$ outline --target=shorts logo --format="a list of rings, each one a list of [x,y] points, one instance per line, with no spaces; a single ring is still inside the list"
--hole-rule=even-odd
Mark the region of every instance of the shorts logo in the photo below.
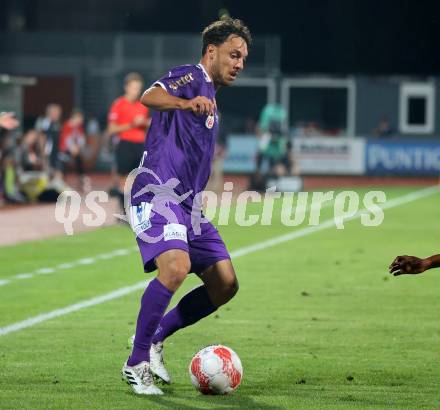
[[[208,129],[212,129],[212,128],[214,125],[215,120],[214,115],[209,115],[206,120],[205,125]]]
[[[152,206],[152,204],[146,202],[142,202],[137,205],[130,207],[130,220],[133,231],[138,235],[147,229],[151,226],[150,217]]]
[[[181,240],[185,242],[187,242],[187,229],[185,225],[173,223],[171,223],[164,226],[164,239],[165,241],[172,240]]]

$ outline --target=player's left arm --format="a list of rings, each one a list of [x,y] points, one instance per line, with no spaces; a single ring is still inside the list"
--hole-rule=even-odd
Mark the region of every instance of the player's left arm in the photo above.
[[[436,268],[440,267],[440,254],[436,254],[424,259],[413,256],[404,255],[396,257],[389,267],[389,272],[395,276],[398,276],[404,274],[419,274],[429,269]]]

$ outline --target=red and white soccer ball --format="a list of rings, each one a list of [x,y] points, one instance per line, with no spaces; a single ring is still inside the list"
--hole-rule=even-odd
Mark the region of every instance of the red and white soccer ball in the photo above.
[[[192,359],[189,367],[189,371],[192,383],[198,391],[204,394],[226,394],[231,392],[237,388],[241,381],[243,373],[242,364],[237,354],[231,349],[222,345],[213,345],[201,349]]]

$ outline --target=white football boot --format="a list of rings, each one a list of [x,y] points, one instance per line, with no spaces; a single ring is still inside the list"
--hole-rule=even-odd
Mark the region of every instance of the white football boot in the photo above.
[[[150,352],[150,364],[151,372],[165,383],[170,385],[171,379],[167,370],[164,365],[163,354],[163,342],[159,342],[151,345]]]
[[[152,344],[150,350],[150,369],[154,376],[158,378],[163,382],[167,384],[171,384],[171,378],[167,370],[164,365],[163,354],[163,345],[162,341],[155,344]],[[135,336],[134,334],[129,340],[130,347],[133,345]]]
[[[134,366],[128,366],[126,361],[123,367],[121,373],[122,377],[132,388],[135,393],[141,395],[163,395],[162,390],[155,386],[149,363],[144,361]]]

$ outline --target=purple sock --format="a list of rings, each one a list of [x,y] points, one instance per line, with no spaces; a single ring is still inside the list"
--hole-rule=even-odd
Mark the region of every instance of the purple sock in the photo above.
[[[150,361],[149,352],[153,336],[174,293],[170,291],[156,278],[150,282],[143,295],[141,301],[141,306],[137,321],[135,338],[133,348],[127,364],[133,366],[143,361]]]
[[[217,310],[217,307],[212,304],[205,286],[203,285],[194,289],[182,297],[178,304],[163,317],[153,338],[153,344],[163,340],[178,330],[193,324]]]

